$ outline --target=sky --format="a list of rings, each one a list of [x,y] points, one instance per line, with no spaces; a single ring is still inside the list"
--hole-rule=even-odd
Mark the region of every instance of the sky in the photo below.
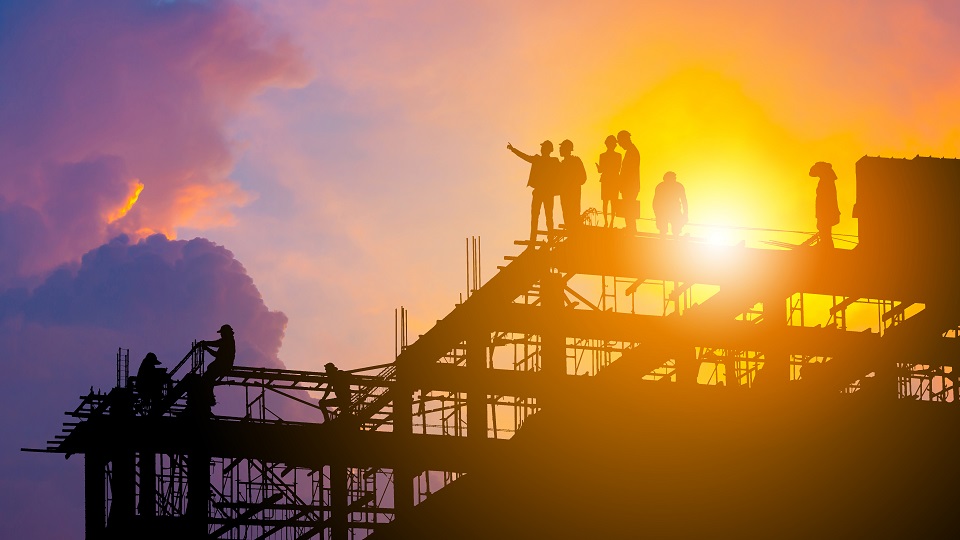
[[[854,164],[862,155],[960,157],[960,9],[951,1],[806,1],[540,2],[302,1],[37,0],[0,2],[0,360],[0,425],[6,442],[0,450],[0,520],[8,537],[82,538],[82,462],[18,451],[44,445],[87,389],[114,385],[116,348],[127,347],[135,364],[150,350],[168,367],[188,351],[192,339],[213,339],[222,323],[237,329],[238,364],[319,370],[329,360],[349,368],[390,362],[394,349],[394,309],[409,308],[411,341],[451,310],[465,288],[465,238],[481,236],[485,280],[528,233],[528,165],[505,149],[508,142],[532,154],[543,140],[570,140],[588,168],[583,207],[599,207],[599,184],[593,168],[607,135],[628,129],[641,152],[641,208],[647,218],[655,184],[670,169],[687,188],[692,234],[737,240],[732,226],[814,231],[815,180],[806,173],[815,161],[831,162],[839,177],[840,233],[856,234]]]

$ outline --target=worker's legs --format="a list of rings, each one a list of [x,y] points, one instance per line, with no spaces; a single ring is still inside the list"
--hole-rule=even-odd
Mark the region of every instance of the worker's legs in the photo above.
[[[531,222],[530,239],[531,241],[536,240],[540,211],[542,204],[541,198],[535,189],[532,196],[531,211]]]
[[[819,239],[818,246],[825,248],[834,248],[834,243],[832,237],[832,225],[828,225],[818,220],[817,226],[819,235]]]
[[[546,225],[548,233],[552,232],[554,224],[553,221],[553,213],[554,197],[538,190],[533,191],[531,210],[531,228],[530,237],[531,241],[536,239],[539,221],[541,205],[546,215]]]
[[[626,229],[631,232],[637,232],[636,222],[639,217],[637,210],[637,200],[638,190],[637,190],[631,188],[623,193],[623,200],[624,216],[626,224]]]
[[[554,228],[554,202],[555,196],[551,194],[543,196],[543,203],[544,209],[546,216],[546,226],[548,233],[552,233]]]
[[[574,197],[575,195],[572,190],[567,189],[560,194],[561,212],[562,214],[564,227],[569,230],[576,225],[576,219],[574,209]]]

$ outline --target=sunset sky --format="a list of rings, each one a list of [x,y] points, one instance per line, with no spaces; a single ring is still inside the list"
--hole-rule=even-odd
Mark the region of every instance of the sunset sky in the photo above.
[[[856,234],[854,164],[862,155],[960,157],[960,4],[950,1],[832,1],[512,2],[300,1],[27,0],[0,2],[0,357],[0,417],[6,443],[0,454],[0,517],[10,538],[82,538],[82,460],[19,453],[20,446],[42,446],[89,387],[112,387],[116,347],[129,347],[135,363],[151,350],[169,367],[188,351],[191,339],[213,339],[221,323],[232,323],[238,334],[238,363],[318,370],[328,360],[352,368],[392,361],[394,308],[409,308],[411,340],[450,310],[465,287],[464,238],[481,235],[485,279],[528,233],[530,197],[527,166],[505,148],[507,142],[535,154],[541,141],[570,139],[589,170],[583,207],[600,207],[598,178],[594,166],[606,136],[626,128],[641,150],[641,210],[648,218],[654,186],[668,169],[685,185],[691,210],[694,235],[737,239],[729,226],[815,231],[813,162],[830,161],[839,177],[840,233]]]

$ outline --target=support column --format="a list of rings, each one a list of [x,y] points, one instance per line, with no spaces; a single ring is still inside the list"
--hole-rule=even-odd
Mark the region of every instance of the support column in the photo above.
[[[765,329],[766,343],[762,343],[764,356],[764,368],[758,373],[758,377],[763,387],[778,387],[790,381],[790,352],[783,348],[778,337],[786,331],[789,314],[787,306],[788,298],[781,295],[769,294],[762,299],[763,307],[763,324]]]
[[[111,503],[108,518],[108,527],[111,532],[110,537],[121,537],[130,533],[130,529],[135,513],[136,484],[135,473],[136,462],[134,453],[130,451],[118,451],[113,456],[112,462],[111,495]]]
[[[140,480],[139,487],[139,494],[138,513],[141,518],[149,522],[156,516],[156,457],[154,453],[150,452],[140,452],[138,462],[139,476]]]
[[[541,371],[547,376],[562,376],[566,374],[566,347],[565,336],[555,329],[560,327],[556,318],[564,306],[563,279],[559,274],[548,274],[541,280],[541,305],[546,323],[541,339]]]
[[[487,353],[490,342],[490,332],[476,332],[467,339],[466,348],[466,368],[470,374],[470,386],[467,393],[467,433],[468,439],[483,439],[487,437],[489,422],[487,404],[487,393],[482,380],[484,372],[487,368]]]
[[[397,363],[396,383],[391,391],[393,395],[393,425],[397,446],[401,448],[405,447],[412,436],[413,429],[412,414],[413,389],[410,385],[410,374],[407,366]],[[416,473],[404,458],[401,451],[398,456],[399,461],[394,468],[393,484],[394,506],[397,520],[408,520],[414,506],[414,480]]]
[[[347,518],[348,496],[348,487],[347,468],[342,462],[337,462],[330,465],[331,523],[330,527],[331,531],[331,540],[347,540],[348,536],[348,522]]]
[[[120,435],[127,432],[133,419],[133,396],[128,388],[114,388],[109,395],[110,403],[110,413],[107,418],[109,435],[105,435],[101,442],[105,447],[110,448],[109,455],[111,467],[110,498],[110,507],[107,519],[107,534],[112,538],[119,538],[130,535],[136,507],[136,456],[127,439]]]
[[[105,538],[106,508],[106,490],[105,486],[106,480],[105,475],[106,461],[100,453],[87,453],[84,457],[84,489],[85,511],[85,536],[87,540],[100,540]]]
[[[206,442],[209,436],[211,409],[212,388],[197,378],[188,387],[186,415],[189,420],[190,432],[188,436],[192,444],[186,457],[187,467],[187,504],[185,520],[186,524],[185,531],[190,538],[202,538],[208,535],[207,519],[210,494],[210,466],[211,458]]]

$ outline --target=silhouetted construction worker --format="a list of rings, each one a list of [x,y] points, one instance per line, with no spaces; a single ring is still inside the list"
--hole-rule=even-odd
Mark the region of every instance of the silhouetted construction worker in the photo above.
[[[816,193],[816,208],[817,228],[819,236],[819,245],[828,248],[833,248],[832,227],[839,223],[840,211],[838,206],[837,193],[835,183],[837,177],[832,168],[831,164],[824,162],[817,162],[810,168],[809,176],[819,178]]]
[[[351,414],[352,391],[351,388],[352,378],[351,374],[341,370],[332,363],[328,363],[324,366],[328,379],[328,384],[324,395],[319,401],[325,421],[329,421],[334,417],[326,407],[326,402],[330,401],[337,409],[337,416],[341,416],[347,414]],[[332,392],[335,398],[328,398]]]
[[[617,139],[618,143],[625,151],[620,170],[620,191],[622,195],[622,211],[626,224],[626,229],[631,232],[636,232],[636,221],[639,217],[637,198],[640,189],[639,176],[640,155],[638,150],[631,140],[631,134],[625,130],[618,132]]]
[[[597,170],[600,174],[602,209],[604,217],[604,227],[612,227],[616,215],[616,205],[612,202],[618,199],[620,183],[619,179],[622,156],[616,151],[617,141],[616,136],[610,135],[604,140],[608,151],[601,154],[596,164]]]
[[[217,332],[222,336],[217,341],[201,341],[200,345],[215,358],[207,367],[204,377],[209,380],[216,380],[225,375],[233,368],[236,354],[236,349],[233,329],[230,325],[224,324]]]
[[[163,392],[164,388],[169,381],[169,377],[164,368],[159,368],[160,362],[154,353],[149,352],[142,361],[138,369],[136,377],[136,385],[137,391],[140,397],[145,411],[149,411],[152,405],[161,401],[163,397]]]
[[[538,228],[540,209],[543,208],[546,215],[546,225],[548,234],[553,232],[553,214],[554,198],[557,194],[560,162],[557,158],[549,156],[553,150],[553,144],[548,140],[541,143],[541,153],[537,155],[528,155],[516,149],[512,144],[508,143],[507,148],[520,158],[532,164],[527,185],[533,188],[533,195],[531,209],[531,228],[530,239],[535,241]]]
[[[679,236],[688,219],[688,206],[683,185],[676,180],[676,173],[669,171],[664,174],[663,181],[656,186],[653,202],[653,210],[655,215],[656,225],[661,234],[667,234],[668,226],[674,236]]]
[[[562,158],[561,165],[560,199],[565,228],[570,229],[581,224],[581,187],[586,181],[586,172],[581,159],[577,156],[572,155],[573,143],[569,140],[564,140],[559,147],[559,153]]]

